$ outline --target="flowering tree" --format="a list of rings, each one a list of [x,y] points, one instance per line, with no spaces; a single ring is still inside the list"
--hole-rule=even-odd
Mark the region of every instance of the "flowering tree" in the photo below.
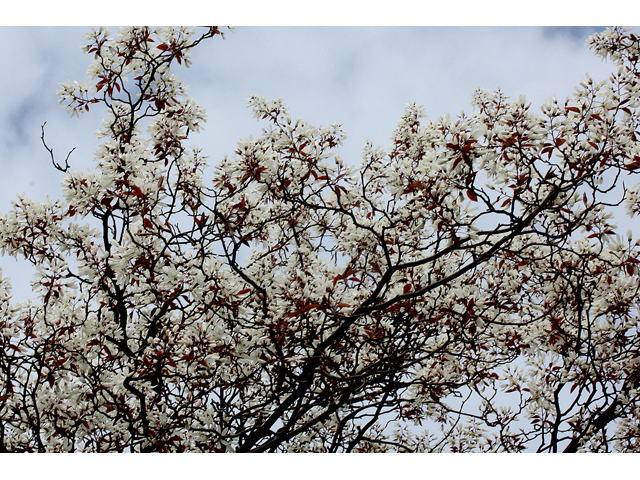
[[[621,181],[639,172],[640,38],[624,29],[610,29],[588,40],[597,55],[613,60],[617,70],[605,81],[584,80],[571,100],[548,100],[537,115],[523,97],[511,102],[504,94],[478,90],[473,94],[474,115],[426,120],[420,107],[410,104],[397,125],[389,151],[367,145],[358,168],[345,165],[335,151],[345,137],[338,124],[319,128],[291,118],[283,102],[251,97],[249,107],[267,125],[259,139],[241,141],[233,156],[216,163],[214,183],[204,182],[205,156],[185,145],[190,133],[199,131],[206,117],[169,69],[174,61],[188,65],[191,48],[222,33],[216,26],[199,33],[186,29],[122,28],[114,38],[104,29],[87,34],[86,52],[92,55],[88,82],[62,84],[59,96],[73,116],[97,106],[107,108],[93,170],[78,172],[51,159],[64,174],[63,199],[41,203],[19,196],[10,212],[0,216],[0,243],[3,253],[27,259],[37,268],[32,301],[14,305],[6,277],[0,283],[0,448],[4,451],[612,451],[640,451],[640,338],[638,330],[639,243],[617,234],[610,209],[624,202],[631,217],[640,212],[640,186],[625,189]]]

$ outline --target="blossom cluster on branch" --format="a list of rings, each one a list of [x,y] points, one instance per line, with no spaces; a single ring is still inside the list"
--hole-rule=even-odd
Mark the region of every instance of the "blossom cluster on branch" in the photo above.
[[[8,278],[0,279],[0,451],[307,451],[330,452],[409,451],[640,451],[640,339],[638,328],[640,242],[618,232],[610,208],[623,203],[633,218],[640,212],[640,186],[623,187],[640,169],[640,37],[627,29],[613,28],[589,38],[590,48],[616,65],[613,74],[601,83],[587,77],[569,100],[549,99],[536,114],[523,96],[513,102],[503,92],[474,91],[472,114],[427,120],[421,106],[408,104],[387,150],[366,144],[359,166],[344,162],[336,152],[346,136],[339,125],[319,127],[292,118],[282,100],[251,97],[248,105],[265,127],[260,137],[239,142],[235,153],[214,164],[214,183],[205,182],[206,156],[185,144],[207,119],[170,67],[175,62],[189,66],[191,49],[223,32],[219,29],[154,28],[121,28],[114,37],[105,28],[87,34],[85,52],[93,56],[86,81],[61,84],[60,101],[73,116],[99,106],[106,109],[93,169],[81,172],[53,163],[64,174],[62,199],[40,203],[20,196],[0,219],[0,248],[4,254],[29,260],[36,268],[33,301],[12,303]]]

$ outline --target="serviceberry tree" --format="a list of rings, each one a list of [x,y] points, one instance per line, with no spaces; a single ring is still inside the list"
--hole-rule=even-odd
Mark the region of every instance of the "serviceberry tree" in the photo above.
[[[50,158],[64,174],[62,199],[41,203],[19,196],[10,212],[0,216],[0,246],[4,254],[29,260],[36,268],[32,301],[13,303],[8,278],[0,283],[0,448],[4,451],[253,451],[367,452],[372,451],[640,451],[640,338],[638,330],[639,242],[619,235],[610,209],[623,203],[633,218],[640,210],[640,186],[624,187],[640,169],[640,37],[625,28],[609,29],[588,39],[594,53],[615,63],[615,73],[600,83],[587,77],[568,100],[549,99],[536,114],[524,97],[512,102],[502,92],[475,91],[473,114],[427,120],[420,106],[408,105],[386,150],[366,144],[359,167],[346,163],[335,153],[345,136],[339,125],[317,127],[291,117],[282,101],[251,97],[249,107],[266,126],[260,138],[240,141],[233,155],[215,162],[213,182],[205,181],[206,156],[185,144],[207,119],[170,68],[176,62],[189,66],[191,49],[222,32],[215,26],[204,30],[124,28],[113,38],[104,28],[87,34],[85,52],[93,57],[86,82],[61,84],[60,100],[74,116],[97,106],[106,109],[93,169],[81,173]]]

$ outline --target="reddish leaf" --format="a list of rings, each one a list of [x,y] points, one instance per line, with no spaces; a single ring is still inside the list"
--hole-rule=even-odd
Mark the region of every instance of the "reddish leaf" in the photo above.
[[[412,287],[411,284],[407,284],[404,286],[403,293],[406,294],[410,292]]]
[[[478,201],[478,198],[476,194],[471,190],[467,190],[467,195],[471,201],[476,202]]]
[[[252,290],[247,288],[242,290],[237,293],[238,296],[246,294],[250,292]]]
[[[199,216],[194,216],[194,220],[198,227],[201,229],[205,222],[206,218],[205,214],[203,214],[198,217]]]
[[[406,187],[403,192],[405,194],[410,192],[421,186],[422,186],[422,182],[418,181],[411,184]]]
[[[382,338],[384,335],[384,333],[382,329],[375,327],[368,327],[368,326],[364,328],[365,333],[370,337],[376,339]]]
[[[145,197],[143,193],[139,187],[135,185],[133,185],[130,187],[132,191],[133,189],[133,193],[129,192],[130,195],[134,195],[140,198],[142,198],[144,199]]]
[[[631,169],[636,169],[640,168],[640,157],[636,155],[633,159],[633,162],[628,164],[625,164],[625,167]]]

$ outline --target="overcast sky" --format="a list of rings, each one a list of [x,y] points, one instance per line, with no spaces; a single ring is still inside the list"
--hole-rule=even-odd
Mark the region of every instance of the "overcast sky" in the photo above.
[[[540,28],[536,27],[284,27],[237,27],[234,33],[205,42],[193,51],[193,67],[175,71],[178,76],[185,79],[195,100],[206,109],[209,119],[204,132],[192,138],[210,157],[211,165],[232,152],[238,140],[259,133],[264,125],[253,119],[245,104],[251,93],[284,100],[293,116],[315,124],[341,123],[348,136],[344,148],[338,151],[346,162],[357,163],[366,139],[385,148],[407,102],[423,104],[429,117],[471,111],[469,102],[473,88],[501,89],[514,99],[524,93],[536,109],[550,95],[565,99],[587,72],[600,81],[612,71],[611,64],[598,60],[585,45],[587,36],[605,27]],[[76,148],[69,161],[75,171],[90,168],[97,143],[94,134],[105,112],[99,108],[79,118],[70,118],[55,96],[59,81],[82,80],[90,59],[79,50],[86,28],[47,27],[43,28],[1,27],[0,32],[0,61],[6,70],[0,78],[0,211],[6,211],[18,193],[41,199],[47,194],[59,198],[62,174],[53,169],[40,140],[40,126],[46,121],[47,142],[61,161],[70,149]],[[0,258],[0,265],[10,277],[15,269],[13,260]]]

